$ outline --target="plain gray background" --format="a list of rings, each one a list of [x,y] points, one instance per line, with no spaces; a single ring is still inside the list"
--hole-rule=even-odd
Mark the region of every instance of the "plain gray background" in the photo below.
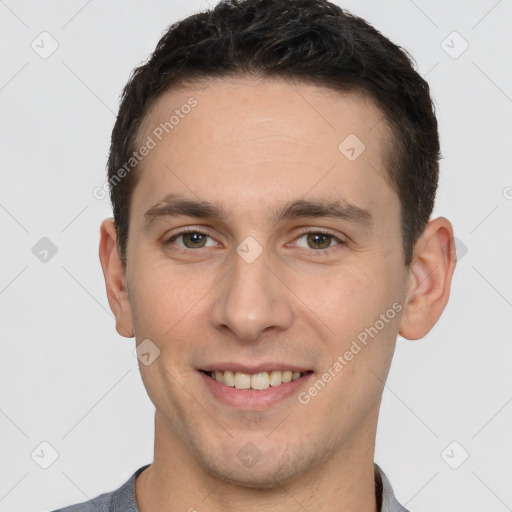
[[[107,301],[97,253],[100,221],[112,213],[107,199],[97,200],[91,191],[104,183],[105,164],[120,92],[132,69],[148,56],[169,24],[208,5],[208,1],[30,1],[0,0],[0,37],[2,48],[0,72],[1,146],[0,228],[3,244],[0,253],[0,318],[2,351],[0,361],[0,512],[42,511],[85,500],[120,486],[137,468],[152,461],[154,409],[145,392],[133,353],[134,341],[117,336]],[[448,217],[454,224],[459,254],[450,301],[441,320],[424,340],[412,342],[400,339],[383,401],[375,458],[389,477],[402,504],[414,512],[503,512],[512,509],[512,348],[510,326],[512,315],[512,180],[511,165],[512,127],[512,1],[376,0],[335,2],[368,20],[393,41],[407,49],[416,60],[419,72],[429,80],[437,107],[443,155],[440,186],[435,214]]]

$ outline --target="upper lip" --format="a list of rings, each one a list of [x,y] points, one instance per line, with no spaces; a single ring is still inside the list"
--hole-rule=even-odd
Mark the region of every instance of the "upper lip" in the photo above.
[[[203,366],[199,370],[208,372],[212,372],[216,370],[223,371],[231,371],[235,373],[255,374],[264,372],[277,371],[285,371],[289,370],[293,372],[306,372],[312,370],[301,365],[271,361],[273,362],[255,364],[228,362],[211,363]]]

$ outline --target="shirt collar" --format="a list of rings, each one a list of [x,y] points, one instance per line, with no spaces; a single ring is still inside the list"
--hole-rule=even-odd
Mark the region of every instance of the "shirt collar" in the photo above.
[[[381,497],[381,505],[380,512],[410,512],[398,503],[390,483],[385,474],[377,464],[374,464],[375,472],[375,477],[377,498]]]

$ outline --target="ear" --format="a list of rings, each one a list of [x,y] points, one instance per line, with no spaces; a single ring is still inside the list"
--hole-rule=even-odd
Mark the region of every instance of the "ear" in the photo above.
[[[405,302],[405,306],[400,325],[399,334],[406,339],[415,340],[424,337],[432,328],[440,317],[448,301],[452,276],[456,265],[456,252],[452,225],[446,218],[440,217],[428,223],[422,236],[416,244],[413,261],[410,266],[408,286]]]
[[[126,284],[126,273],[120,258],[116,242],[117,236],[116,229],[112,218],[108,218],[103,221],[100,228],[100,234],[99,257],[103,272],[105,281],[108,300],[110,307],[116,318],[116,330],[122,336],[129,338],[134,337],[134,331],[130,304]]]

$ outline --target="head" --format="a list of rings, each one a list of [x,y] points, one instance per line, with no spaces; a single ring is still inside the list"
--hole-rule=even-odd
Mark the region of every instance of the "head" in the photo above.
[[[157,433],[201,470],[252,487],[293,480],[312,467],[325,467],[334,453],[348,461],[372,452],[380,400],[398,334],[413,340],[424,336],[437,321],[448,299],[450,280],[455,264],[452,228],[446,219],[430,220],[437,188],[439,151],[437,124],[427,84],[415,70],[408,55],[364,21],[323,0],[307,0],[273,0],[231,0],[170,26],[147,62],[135,70],[125,88],[113,133],[108,168],[114,219],[103,221],[100,253],[109,299],[120,334],[148,343],[156,356],[150,365],[140,364],[143,381],[157,411]],[[237,403],[236,393],[227,401],[217,396],[207,373],[245,367],[242,372],[299,369],[304,375],[287,386],[294,391],[274,402]],[[244,464],[244,453],[253,450],[261,464]]]

